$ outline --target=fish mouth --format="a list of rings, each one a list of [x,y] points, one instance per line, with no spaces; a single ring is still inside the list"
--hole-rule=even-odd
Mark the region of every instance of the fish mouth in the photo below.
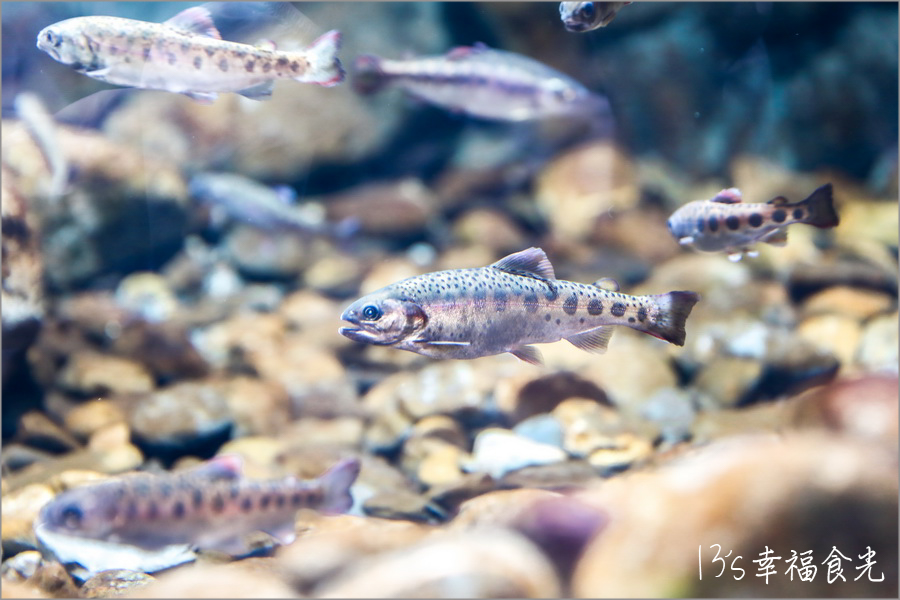
[[[564,25],[567,30],[573,32],[582,32],[587,30],[588,25],[584,23],[576,21],[564,21]]]
[[[351,340],[358,342],[376,345],[390,345],[394,343],[394,340],[385,340],[379,337],[377,333],[358,327],[340,327],[339,333]]]

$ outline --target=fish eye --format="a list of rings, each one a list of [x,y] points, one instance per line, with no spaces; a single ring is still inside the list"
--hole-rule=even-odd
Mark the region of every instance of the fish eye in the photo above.
[[[60,515],[64,525],[69,528],[75,528],[79,526],[83,518],[83,510],[76,504],[71,504],[62,509]]]
[[[372,305],[368,305],[364,307],[361,313],[363,317],[367,320],[373,321],[379,319],[382,315],[382,311],[376,306]]]
[[[585,19],[590,20],[594,19],[595,13],[594,2],[586,2],[581,8],[579,12]]]

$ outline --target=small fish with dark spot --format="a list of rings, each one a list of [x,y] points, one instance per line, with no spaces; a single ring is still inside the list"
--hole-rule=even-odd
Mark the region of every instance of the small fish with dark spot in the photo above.
[[[357,459],[343,459],[317,479],[301,480],[292,477],[261,483],[241,477],[239,459],[224,455],[185,472],[157,474],[138,473],[73,488],[60,494],[43,507],[35,523],[35,535],[63,563],[76,562],[93,572],[115,568],[153,571],[193,558],[193,549],[210,549],[234,555],[245,555],[253,549],[246,538],[255,531],[264,531],[284,544],[293,542],[295,513],[302,508],[311,508],[326,514],[339,514],[350,510],[353,501],[349,491],[359,472],[360,464]],[[282,497],[282,502],[272,502],[273,497]]]
[[[581,116],[607,113],[609,106],[605,98],[594,94],[574,79],[535,60],[515,53],[492,49],[481,43],[455,48],[444,55],[401,60],[390,60],[371,55],[357,56],[353,70],[353,86],[360,93],[373,93],[387,86],[395,86],[418,98],[451,111],[488,119],[506,121],[526,121],[559,116]]]
[[[711,199],[691,202],[676,210],[668,220],[669,230],[681,245],[705,252],[727,252],[732,261],[740,260],[744,254],[752,257],[759,253],[751,248],[757,241],[783,247],[787,241],[787,227],[798,222],[819,228],[831,228],[839,225],[839,218],[834,206],[832,185],[828,183],[818,188],[805,200],[793,203],[780,196],[765,203],[744,203],[740,191],[736,188],[724,189]]]
[[[633,296],[591,285],[556,279],[554,269],[542,249],[533,247],[506,257],[487,267],[441,271],[408,278],[358,299],[344,311],[341,318],[354,326],[340,328],[341,334],[357,342],[390,346],[435,358],[469,359],[508,352],[529,363],[542,364],[540,352],[530,344],[554,342],[563,339],[586,351],[600,353],[606,350],[614,325],[624,325],[677,345],[684,344],[686,320],[699,296],[692,291],[676,291],[658,295]],[[483,288],[489,293],[476,304],[475,290]]]
[[[208,9],[195,5],[161,24],[109,16],[76,17],[53,24],[41,30],[37,38],[37,47],[55,59],[94,79],[117,85],[182,93],[202,102],[213,102],[219,93],[234,92],[255,100],[265,100],[271,96],[275,79],[290,79],[329,87],[340,83],[345,75],[337,55],[341,40],[340,31],[328,31],[303,50],[286,52],[222,39]],[[286,67],[292,61],[298,68]]]
[[[611,22],[622,7],[633,2],[561,2],[559,6],[560,18],[569,32],[584,32],[594,30],[606,26]]]

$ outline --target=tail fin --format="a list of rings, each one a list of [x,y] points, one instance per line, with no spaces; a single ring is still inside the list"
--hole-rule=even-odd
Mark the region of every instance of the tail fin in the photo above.
[[[324,499],[319,511],[328,514],[338,514],[347,512],[353,504],[353,499],[350,493],[350,489],[359,474],[360,468],[360,461],[356,458],[350,458],[340,461],[321,476],[320,481],[324,494]]]
[[[381,59],[373,55],[364,54],[357,57],[354,62],[353,69],[353,86],[356,91],[361,94],[371,94],[380,90],[386,82],[387,79],[381,67]]]
[[[304,52],[309,63],[309,70],[295,79],[299,81],[315,83],[326,87],[330,87],[339,84],[344,80],[345,72],[340,61],[337,57],[337,53],[340,48],[342,36],[338,30],[332,30],[318,37]]]
[[[656,301],[659,311],[657,318],[644,330],[648,333],[673,344],[683,347],[686,336],[685,329],[686,321],[693,307],[699,299],[699,295],[694,292],[686,291],[674,291],[667,294],[653,296]]]
[[[828,183],[818,188],[805,200],[801,203],[806,205],[810,213],[805,223],[820,228],[830,228],[839,225],[839,218],[834,206],[832,184]]]

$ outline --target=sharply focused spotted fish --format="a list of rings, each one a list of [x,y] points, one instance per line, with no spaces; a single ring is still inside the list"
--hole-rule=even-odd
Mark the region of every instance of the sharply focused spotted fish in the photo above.
[[[263,481],[248,480],[240,477],[240,463],[233,457],[224,456],[182,473],[128,475],[70,489],[60,494],[43,507],[35,524],[36,537],[64,563],[75,562],[92,571],[119,568],[152,571],[193,558],[192,550],[196,548],[211,549],[235,555],[245,554],[251,550],[245,537],[255,531],[265,531],[286,544],[294,540],[294,514],[301,508],[312,508],[325,513],[342,513],[350,509],[352,501],[349,491],[359,472],[360,465],[357,459],[344,459],[316,480],[287,479]]]
[[[712,199],[691,202],[676,210],[668,220],[668,228],[680,244],[705,252],[728,252],[730,260],[737,261],[745,253],[751,256],[758,255],[750,247],[757,242],[763,242],[778,246],[786,244],[788,226],[799,222],[821,228],[830,228],[838,225],[839,219],[833,203],[832,187],[830,183],[817,188],[806,200],[793,203],[779,196],[766,203],[743,203],[740,191],[736,187],[723,190]]]
[[[196,6],[183,11],[164,23],[154,23],[108,16],[93,16],[68,19],[46,27],[38,34],[37,46],[56,60],[98,80],[117,85],[182,93],[201,101],[212,102],[221,92],[235,92],[253,99],[262,100],[271,96],[274,79],[290,79],[327,86],[336,85],[343,80],[344,72],[336,55],[340,45],[340,32],[330,30],[303,51],[283,52],[268,48],[222,40],[207,8]]]
[[[698,298],[694,292],[677,291],[659,295],[633,296],[590,285],[555,279],[554,269],[541,248],[531,248],[508,256],[487,267],[442,271],[409,278],[356,300],[341,317],[355,326],[341,328],[340,333],[355,341],[379,345],[388,345],[434,358],[468,359],[508,352],[527,362],[538,364],[542,363],[539,351],[529,344],[554,342],[564,338],[581,349],[598,353],[606,350],[614,325],[624,325],[681,346],[685,339],[685,322]]]
[[[585,2],[561,2],[559,6],[560,17],[568,31],[577,32],[584,32],[607,26],[613,20],[620,9],[624,6],[633,2],[597,2],[587,1]]]

